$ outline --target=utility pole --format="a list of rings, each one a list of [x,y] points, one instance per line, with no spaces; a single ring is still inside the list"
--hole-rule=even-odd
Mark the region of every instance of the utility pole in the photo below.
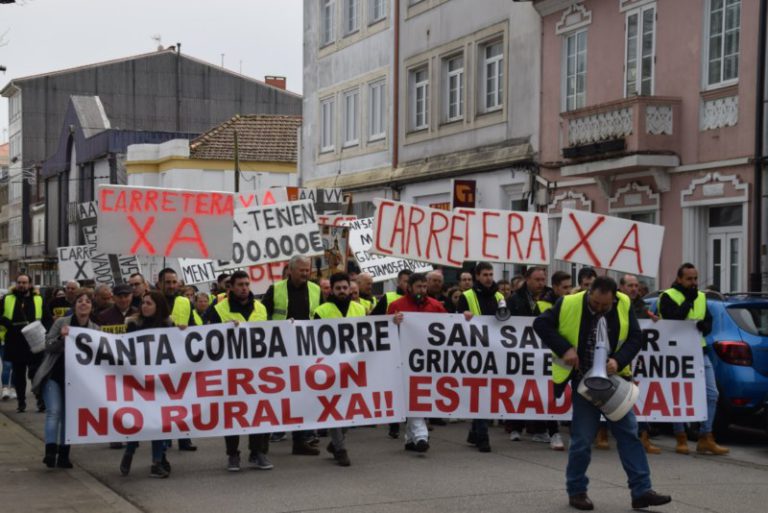
[[[239,193],[240,185],[240,172],[239,153],[238,136],[238,132],[236,128],[234,131],[234,162],[235,160],[234,170],[235,174],[234,179],[234,183],[235,193]]]

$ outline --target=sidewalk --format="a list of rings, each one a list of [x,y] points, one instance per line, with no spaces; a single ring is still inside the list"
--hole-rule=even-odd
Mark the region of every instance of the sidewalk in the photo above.
[[[75,468],[70,470],[58,469],[49,469],[42,464],[44,443],[0,412],[0,481],[2,485],[2,497],[0,501],[0,510],[4,512],[37,513],[35,512],[58,513],[140,513],[142,512],[75,464]]]

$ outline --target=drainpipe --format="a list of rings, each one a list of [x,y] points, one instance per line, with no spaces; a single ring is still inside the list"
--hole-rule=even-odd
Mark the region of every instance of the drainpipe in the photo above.
[[[766,242],[763,238],[763,188],[764,152],[763,142],[765,127],[765,98],[766,66],[766,15],[768,15],[768,0],[761,0],[759,14],[758,53],[756,88],[755,150],[754,163],[753,212],[753,224],[754,242],[752,254],[752,272],[750,276],[750,284],[749,291],[754,292],[760,292],[762,288],[762,251]]]
[[[393,80],[393,114],[392,137],[392,170],[396,169],[399,165],[399,101],[400,97],[399,92],[399,82],[400,70],[399,66],[400,56],[400,0],[394,1],[394,53],[393,57],[394,61]]]

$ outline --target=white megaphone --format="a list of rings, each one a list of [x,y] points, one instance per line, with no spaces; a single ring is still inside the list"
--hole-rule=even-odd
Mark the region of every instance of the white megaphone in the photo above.
[[[598,322],[593,366],[582,379],[578,387],[578,393],[598,407],[606,418],[612,421],[619,421],[632,409],[639,395],[638,387],[633,383],[615,375],[608,376],[606,369],[609,345],[605,318],[601,318]]]
[[[495,315],[496,319],[502,322],[508,320],[511,316],[511,312],[508,307],[505,300],[506,299],[502,299],[498,301],[497,308]]]

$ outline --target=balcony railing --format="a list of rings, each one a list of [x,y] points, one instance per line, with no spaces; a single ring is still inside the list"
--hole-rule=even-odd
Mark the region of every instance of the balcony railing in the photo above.
[[[621,151],[628,153],[680,153],[680,121],[681,98],[638,96],[587,107],[561,114],[561,124],[563,147],[563,153],[566,158],[575,158],[598,155],[602,153]]]
[[[11,245],[10,250],[10,259],[14,260],[37,259],[45,257],[45,243],[37,243],[35,244],[15,245]]]

